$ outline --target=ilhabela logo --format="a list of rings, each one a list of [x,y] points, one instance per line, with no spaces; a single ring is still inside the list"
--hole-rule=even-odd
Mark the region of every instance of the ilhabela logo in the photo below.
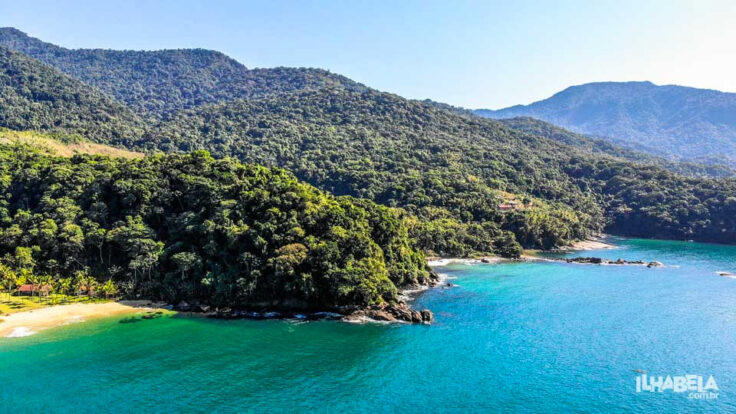
[[[655,392],[662,393],[666,391],[677,393],[683,393],[687,392],[687,398],[692,399],[717,399],[719,389],[715,379],[711,374],[705,381],[704,376],[690,374],[679,376],[650,376],[643,374],[636,378],[636,393],[647,392]]]

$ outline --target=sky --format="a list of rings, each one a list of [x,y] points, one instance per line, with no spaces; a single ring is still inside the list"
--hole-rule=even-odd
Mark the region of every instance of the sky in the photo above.
[[[470,108],[499,108],[541,100],[569,86],[596,81],[648,80],[658,84],[674,84],[736,92],[736,1],[634,0],[485,1],[381,0],[317,0],[201,1],[185,0],[67,1],[0,0],[0,27],[13,26],[37,38],[69,48],[156,49],[198,47],[222,51],[249,67],[297,66],[322,68],[344,75],[372,87],[416,99],[429,99]]]

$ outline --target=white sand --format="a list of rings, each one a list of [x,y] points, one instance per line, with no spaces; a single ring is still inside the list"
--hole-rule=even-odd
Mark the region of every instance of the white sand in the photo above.
[[[597,239],[590,239],[588,240],[578,241],[571,246],[566,249],[573,250],[588,250],[611,249],[617,247],[611,244],[606,243],[601,240]]]
[[[113,302],[82,304],[81,303],[55,306],[16,313],[0,317],[3,321],[0,325],[0,337],[14,338],[31,335],[41,330],[95,318],[127,314],[139,313],[156,309],[152,307],[148,307],[149,301],[125,301],[121,302]]]

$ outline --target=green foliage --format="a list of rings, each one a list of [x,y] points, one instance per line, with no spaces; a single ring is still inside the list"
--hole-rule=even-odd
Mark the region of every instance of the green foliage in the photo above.
[[[314,308],[369,304],[395,300],[398,287],[425,281],[430,277],[423,255],[412,246],[400,212],[365,200],[334,197],[300,181],[284,170],[242,164],[232,159],[214,160],[207,152],[198,151],[188,155],[155,156],[137,160],[113,159],[97,156],[51,157],[25,148],[0,146],[0,173],[6,186],[0,199],[0,254],[3,258],[0,273],[16,280],[15,272],[25,268],[30,276],[50,275],[51,279],[35,279],[29,283],[50,283],[64,293],[156,298],[173,302],[194,299],[215,305]]]
[[[128,137],[140,136],[143,130],[143,124],[140,118],[129,109],[108,96],[65,75],[54,68],[0,45],[0,126],[16,130],[41,130],[65,134],[59,135],[65,140],[72,142],[74,133],[93,138],[100,142],[125,142]]]
[[[35,40],[13,29],[1,29],[0,42],[49,63],[87,85],[17,53],[5,51],[4,77],[10,101],[0,107],[0,126],[78,133],[99,142],[155,151],[186,152],[206,149],[217,157],[235,157],[242,161],[290,169],[298,178],[332,193],[369,199],[386,206],[401,208],[410,236],[422,250],[447,255],[494,253],[517,256],[521,247],[552,248],[603,230],[623,235],[736,243],[733,215],[734,179],[717,180],[689,178],[668,172],[662,166],[691,176],[732,175],[729,169],[680,165],[646,156],[548,126],[523,121],[504,125],[440,103],[411,101],[391,94],[376,92],[341,77],[318,71],[302,69],[247,69],[219,53],[200,50],[149,52],[124,52],[93,50],[69,50]],[[44,237],[66,240],[57,249],[64,252],[55,265],[68,268],[67,258],[81,249],[95,250],[103,262],[105,243],[118,243],[129,255],[122,271],[131,273],[134,287],[149,281],[155,264],[181,251],[170,252],[165,240],[152,239],[147,229],[149,217],[143,213],[117,217],[119,225],[90,218],[74,225],[43,228]],[[150,203],[156,183],[144,178],[133,177],[115,182],[114,188],[128,195],[121,203]],[[80,214],[67,199],[53,199],[44,207],[62,217],[75,217]],[[499,207],[508,197],[533,200],[533,206],[503,212]],[[98,199],[89,208],[97,218],[121,207]],[[296,274],[293,252],[270,264]],[[310,233],[305,226],[278,229],[297,239]],[[183,274],[190,278],[204,261],[200,254]],[[129,105],[127,109],[88,85],[108,92]],[[0,177],[0,187],[16,191],[10,176]],[[204,275],[203,284],[216,287],[216,278]],[[69,168],[61,165],[56,174],[71,175]],[[184,265],[171,260],[172,269]],[[416,278],[411,273],[396,280]],[[88,236],[80,246],[80,233]],[[100,118],[91,115],[119,114]]]
[[[57,68],[68,75],[109,94],[141,114],[162,117],[168,116],[179,110],[196,107],[205,104],[310,88],[333,87],[342,87],[355,90],[364,90],[364,86],[342,76],[319,69],[297,68],[250,69],[219,52],[200,49],[190,49],[151,51],[122,51],[95,49],[81,49],[71,50],[40,41],[12,28],[1,28],[0,33],[0,44],[21,52]]]

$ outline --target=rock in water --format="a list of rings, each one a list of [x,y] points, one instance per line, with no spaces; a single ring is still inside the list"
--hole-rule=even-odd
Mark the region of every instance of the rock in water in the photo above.
[[[424,323],[433,323],[434,321],[434,317],[433,313],[429,310],[425,309],[420,311],[421,316]]]
[[[372,319],[377,321],[396,322],[421,323],[428,324],[434,322],[434,317],[431,311],[425,309],[421,311],[414,310],[404,303],[392,304],[383,303],[379,305],[375,305],[365,309],[359,309],[342,318],[347,321],[358,321],[364,318]]]

